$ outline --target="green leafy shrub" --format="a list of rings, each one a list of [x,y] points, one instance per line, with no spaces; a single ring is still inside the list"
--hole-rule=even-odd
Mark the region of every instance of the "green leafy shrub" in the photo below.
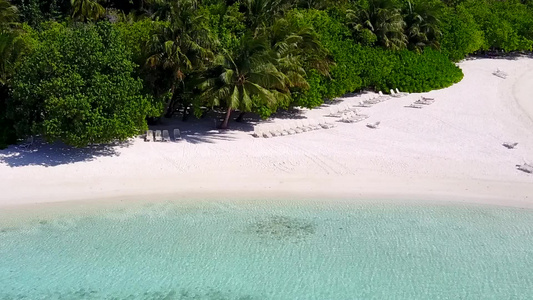
[[[15,123],[15,127],[19,135],[41,134],[49,141],[60,140],[68,144],[79,147],[95,143],[104,143],[116,140],[123,140],[139,133],[147,128],[145,117],[156,112],[150,104],[149,98],[141,94],[142,82],[132,76],[135,65],[131,62],[131,53],[120,38],[118,32],[108,22],[95,25],[80,24],[70,28],[58,23],[50,23],[45,26],[45,30],[37,35],[38,45],[35,50],[24,62],[13,79],[13,99],[8,102],[8,109]]]

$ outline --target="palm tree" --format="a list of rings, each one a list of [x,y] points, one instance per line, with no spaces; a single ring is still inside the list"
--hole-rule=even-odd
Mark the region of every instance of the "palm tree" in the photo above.
[[[98,3],[97,0],[71,0],[72,10],[72,18],[83,22],[88,21],[96,21],[104,16],[106,12],[105,8]]]
[[[265,28],[269,26],[276,18],[280,16],[286,11],[293,7],[295,3],[291,0],[243,0],[242,3],[244,7],[248,27],[255,33],[257,33],[256,30]]]
[[[179,102],[181,94],[185,88],[185,78],[193,72],[205,69],[207,64],[213,60],[214,56],[212,49],[218,44],[218,42],[206,24],[205,16],[196,12],[196,1],[192,0],[183,0],[179,1],[173,1],[170,8],[171,12],[168,16],[169,26],[161,28],[159,33],[153,37],[152,46],[152,54],[147,60],[147,66],[154,68],[159,68],[163,71],[172,73],[172,81],[170,89],[171,96],[167,103],[165,116],[170,117],[174,111],[175,104]]]
[[[207,101],[213,106],[224,105],[227,110],[224,120],[220,127],[225,130],[228,126],[229,120],[232,111],[236,109],[243,111],[251,111],[254,102],[272,107],[281,101],[288,101],[290,97],[290,92],[286,85],[287,79],[285,75],[277,69],[267,51],[267,44],[261,40],[247,36],[242,39],[240,47],[232,53],[226,52],[217,58],[217,67],[213,69],[212,76],[206,79],[201,85],[203,91],[201,98]]]
[[[424,47],[429,46],[436,48],[440,47],[438,39],[443,35],[439,27],[440,23],[439,17],[443,5],[441,1],[432,1],[431,3],[426,1],[419,1],[415,3],[408,1],[407,6],[404,10],[404,18],[406,22],[406,31],[408,38],[410,48],[419,52],[423,50]]]
[[[0,0],[0,31],[5,32],[3,31],[8,30],[14,25],[15,25],[18,18],[18,10],[16,6],[12,5],[9,1],[5,0]]]
[[[369,0],[368,7],[361,7],[357,10],[348,10],[346,15],[348,23],[355,35],[360,37],[368,31],[374,34],[379,44],[384,47],[389,49],[396,50],[404,48],[408,42],[407,37],[404,31],[406,24],[402,17],[400,9],[396,7],[393,0]]]
[[[273,25],[264,31],[264,35],[270,42],[274,55],[278,62],[277,67],[290,78],[295,78],[288,86],[298,86],[301,81],[296,77],[299,75],[305,75],[304,69],[313,68],[323,75],[328,76],[330,67],[334,63],[328,58],[328,53],[321,43],[317,34],[312,27],[304,25],[299,25],[284,18],[280,18],[275,21]],[[307,86],[307,82],[303,82],[303,86]]]

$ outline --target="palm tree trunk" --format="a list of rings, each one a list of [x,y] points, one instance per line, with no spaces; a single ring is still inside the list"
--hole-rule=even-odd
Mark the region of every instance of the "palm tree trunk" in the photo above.
[[[232,110],[231,108],[228,108],[225,118],[223,122],[220,126],[219,128],[222,129],[227,129],[228,127],[229,120]]]
[[[175,103],[177,102],[179,95],[179,90],[177,89],[175,89],[171,97],[167,103],[164,116],[166,118],[170,118],[174,114],[175,108]]]

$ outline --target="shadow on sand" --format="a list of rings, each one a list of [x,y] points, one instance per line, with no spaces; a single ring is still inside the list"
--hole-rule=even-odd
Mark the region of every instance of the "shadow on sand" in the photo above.
[[[28,149],[23,149],[17,146],[11,146],[8,148],[0,151],[0,163],[4,163],[11,167],[32,166],[32,165],[49,167],[85,161],[90,161],[102,156],[119,156],[117,149],[130,146],[132,142],[115,143],[111,144],[90,146],[83,148],[76,148],[59,143],[50,144],[42,142],[36,142]]]

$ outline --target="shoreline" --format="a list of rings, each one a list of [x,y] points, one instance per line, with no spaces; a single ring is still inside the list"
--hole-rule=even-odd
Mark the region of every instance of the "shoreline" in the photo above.
[[[212,130],[210,121],[162,124],[182,127],[185,141],[177,143],[145,143],[138,137],[125,146],[106,149],[99,154],[50,146],[42,147],[31,153],[18,152],[14,146],[0,152],[0,211],[26,210],[48,204],[52,206],[93,205],[121,200],[170,196],[179,202],[197,199],[293,199],[350,199],[354,201],[398,199],[446,203],[463,203],[533,208],[533,175],[517,171],[514,166],[533,159],[533,108],[528,89],[533,83],[533,58],[520,58],[515,60],[478,59],[459,63],[466,76],[461,82],[445,89],[389,100],[361,111],[371,116],[366,121],[354,124],[338,123],[336,128],[268,139],[250,137],[254,124],[284,124],[295,120],[280,118],[261,123],[251,120],[241,128],[224,132]],[[329,112],[329,104],[313,110],[302,109],[297,118],[317,119]],[[422,95],[437,98],[435,103],[422,109],[404,108]],[[342,103],[351,106],[361,101],[363,94],[343,99]],[[510,74],[505,81],[491,74],[497,67]],[[366,122],[382,121],[381,128],[376,131],[365,127]],[[518,149],[504,149],[501,142],[519,142]]]

